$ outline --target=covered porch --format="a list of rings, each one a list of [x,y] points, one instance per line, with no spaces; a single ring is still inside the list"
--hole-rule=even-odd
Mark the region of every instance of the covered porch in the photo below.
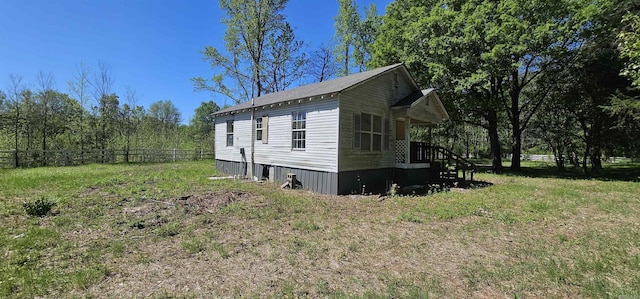
[[[405,117],[405,118],[396,118],[395,162],[395,168],[406,169],[427,168],[431,168],[432,156],[431,135],[431,127],[423,122],[421,122]],[[414,126],[420,124],[427,132],[427,141],[411,141],[411,134],[412,122]]]
[[[470,173],[472,179],[474,164],[447,149],[432,144],[432,127],[441,123],[449,117],[439,98],[433,89],[426,89],[408,96],[391,107],[396,121],[395,159],[396,181],[401,181],[411,184],[429,181],[447,181],[466,180],[467,173]],[[422,127],[422,141],[411,141],[412,128]],[[458,177],[461,171],[463,177]]]
[[[395,167],[401,169],[408,169],[431,168],[432,164],[431,127],[441,123],[449,117],[434,89],[427,89],[411,94],[392,106],[391,108],[396,121],[396,139],[395,144],[396,148]],[[423,127],[426,134],[425,138],[420,138],[424,141],[411,141],[411,129],[416,126]]]

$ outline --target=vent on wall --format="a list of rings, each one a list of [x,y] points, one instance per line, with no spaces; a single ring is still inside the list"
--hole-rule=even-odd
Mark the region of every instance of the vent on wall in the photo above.
[[[394,77],[393,82],[395,90],[397,91],[399,87],[399,75],[396,71],[393,75]]]

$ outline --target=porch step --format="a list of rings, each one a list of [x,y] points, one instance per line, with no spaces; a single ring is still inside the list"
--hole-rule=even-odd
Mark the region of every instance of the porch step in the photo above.
[[[448,170],[444,171],[441,171],[440,174],[440,179],[442,180],[455,181],[459,179],[458,176],[458,172],[453,170]]]

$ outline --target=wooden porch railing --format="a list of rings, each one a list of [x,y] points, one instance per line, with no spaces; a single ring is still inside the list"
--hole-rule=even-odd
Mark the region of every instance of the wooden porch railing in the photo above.
[[[431,147],[429,143],[421,142],[410,142],[410,163],[426,163],[430,162],[431,154]]]
[[[396,146],[396,163],[431,163],[431,168],[441,180],[458,180],[460,172],[462,172],[462,179],[467,180],[467,174],[469,174],[472,181],[476,166],[471,162],[457,154],[445,148],[439,146],[435,146],[425,142],[410,142],[409,159],[405,159],[406,152],[406,142],[403,140],[398,140]]]
[[[452,179],[458,180],[458,172],[462,171],[462,179],[465,180],[468,172],[470,175],[470,180],[473,180],[473,175],[475,171],[475,164],[455,153],[442,147],[436,146],[431,146],[431,161],[437,164],[440,169],[440,177],[451,180]]]

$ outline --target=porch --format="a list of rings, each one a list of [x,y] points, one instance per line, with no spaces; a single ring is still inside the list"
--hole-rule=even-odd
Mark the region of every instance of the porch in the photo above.
[[[396,144],[395,167],[403,169],[424,168],[431,168],[431,145],[426,142],[421,142],[401,140],[396,140]]]
[[[473,180],[473,163],[442,147],[432,145],[431,128],[449,117],[437,95],[432,88],[411,94],[391,107],[396,118],[395,165],[396,172],[406,181],[425,181],[429,182],[438,181],[449,181],[466,180],[468,172]],[[427,142],[411,141],[412,136],[418,132],[411,134],[412,128],[417,126],[422,128],[420,139]],[[461,171],[462,177],[458,177]]]
[[[475,169],[475,165],[471,162],[448,150],[439,146],[434,146],[426,142],[414,142],[416,141],[407,142],[404,140],[396,140],[396,155],[395,168],[403,171],[409,174],[417,174],[424,173],[419,176],[426,176],[426,180],[452,181],[461,180],[467,180],[467,174],[471,175],[469,180],[473,180],[473,176]]]

